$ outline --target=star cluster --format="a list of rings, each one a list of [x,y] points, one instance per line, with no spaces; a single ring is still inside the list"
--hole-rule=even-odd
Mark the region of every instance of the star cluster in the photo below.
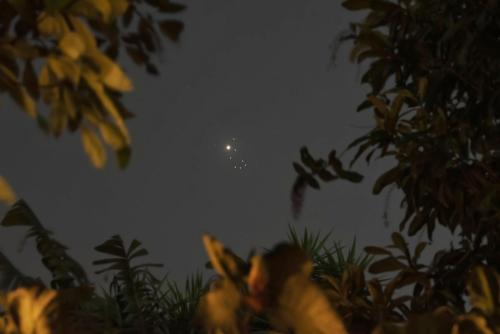
[[[248,164],[246,160],[241,158],[241,154],[239,150],[238,149],[236,138],[232,138],[229,142],[225,143],[224,147],[224,151],[226,155],[228,161],[230,161],[233,169],[240,170],[242,170],[246,168]]]

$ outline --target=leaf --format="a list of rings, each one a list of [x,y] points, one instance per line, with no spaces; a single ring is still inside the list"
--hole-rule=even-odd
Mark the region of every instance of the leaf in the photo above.
[[[387,255],[391,256],[392,254],[391,252],[383,248],[374,246],[368,246],[364,248],[364,249],[366,253],[376,255]]]
[[[113,150],[117,151],[121,150],[127,146],[128,144],[126,139],[120,131],[118,127],[112,124],[105,122],[99,122],[99,128],[101,135],[106,143],[111,146]]]
[[[419,260],[421,254],[425,248],[428,244],[428,243],[423,241],[419,243],[415,246],[415,249],[413,259],[414,262],[418,261],[418,258]]]
[[[326,333],[347,334],[343,322],[331,305],[322,290],[311,281],[307,276],[300,273],[289,275],[281,288],[276,306],[268,310],[266,313],[273,327],[282,332],[290,332],[300,334],[317,334]],[[279,270],[279,267],[275,269]]]
[[[81,16],[95,20],[101,20],[105,23],[109,23],[112,18],[112,8],[110,0],[80,0],[73,3],[69,9],[72,14],[76,16]]]
[[[94,36],[92,32],[87,25],[82,19],[78,17],[70,16],[69,19],[76,32],[78,33],[80,37],[83,41],[86,47],[86,50],[92,50],[96,48],[96,41]]]
[[[77,118],[77,111],[72,94],[69,89],[64,89],[63,92],[63,100],[64,106],[66,113],[71,120],[76,120]]]
[[[4,177],[0,176],[0,201],[1,201],[8,205],[12,205],[16,202],[17,198],[17,196],[9,184]]]
[[[478,266],[472,271],[467,280],[467,290],[470,296],[470,302],[474,307],[483,311],[487,315],[492,315],[497,311],[500,304],[498,297],[500,293],[500,276],[494,270]]]
[[[380,99],[373,95],[369,95],[367,98],[372,104],[376,109],[385,115],[390,113],[389,109],[384,101]]]
[[[72,0],[43,0],[45,8],[46,9],[49,11],[57,11],[61,10],[67,6]]]
[[[116,152],[116,156],[119,168],[121,169],[125,169],[128,165],[130,161],[131,155],[131,150],[130,146],[127,146],[117,151]]]
[[[67,28],[63,18],[59,13],[50,14],[46,12],[41,12],[43,13],[39,16],[38,23],[38,31],[42,36],[60,38],[64,33],[68,31],[68,28]]]
[[[369,272],[375,274],[400,270],[406,268],[406,266],[395,258],[393,257],[387,257],[387,258],[377,261],[371,264],[369,268]]]
[[[364,177],[360,174],[352,171],[348,171],[344,169],[342,163],[336,156],[336,151],[332,150],[329,155],[328,159],[330,164],[339,177],[339,178],[346,179],[352,182],[357,183],[361,182],[363,178]]]
[[[406,241],[403,238],[400,233],[394,232],[393,232],[391,236],[392,241],[394,245],[395,246],[402,252],[405,254],[409,254],[409,252]]]
[[[342,2],[342,6],[347,9],[350,10],[357,11],[355,10],[360,10],[369,9],[370,7],[370,0],[347,0]]]
[[[63,36],[59,41],[58,45],[62,52],[67,55],[70,59],[77,60],[84,53],[85,49],[85,43],[78,33],[74,32],[66,32]]]
[[[246,324],[242,323],[242,317],[238,316],[243,304],[243,299],[240,290],[228,279],[224,278],[213,282],[210,289],[200,300],[197,307],[196,318],[196,323],[205,329],[206,333],[243,333]]]
[[[39,91],[37,75],[36,74],[32,61],[26,61],[26,64],[23,72],[23,76],[22,81],[26,88],[28,92],[33,98],[38,99],[39,95]]]
[[[453,326],[450,334],[494,334],[494,331],[489,328],[487,319],[482,316],[474,314],[466,314],[458,316],[457,320]]]
[[[36,107],[35,102],[31,96],[28,93],[25,87],[21,86],[17,79],[17,75],[8,67],[0,63],[0,74],[5,77],[7,82],[10,93],[13,99],[21,106],[22,106],[29,116],[36,117]]]
[[[395,182],[400,178],[401,174],[401,169],[400,165],[397,165],[384,173],[377,179],[374,185],[372,192],[377,195],[378,194],[388,185]]]
[[[113,17],[123,16],[128,9],[130,4],[128,0],[110,0],[111,8],[111,13]]]
[[[423,213],[419,211],[416,214],[410,223],[410,224],[408,228],[408,234],[411,236],[415,235],[422,227],[426,225],[427,220],[424,217]]]
[[[184,11],[186,8],[186,6],[182,4],[174,3],[169,0],[147,0],[147,2],[153,6],[154,6],[161,12],[174,14],[172,13],[178,13]]]
[[[202,238],[205,249],[212,265],[216,272],[223,277],[232,280],[237,280],[244,275],[245,265],[243,260],[237,256],[230,250],[224,247],[224,245],[215,238],[205,233]]]
[[[160,29],[163,34],[170,39],[176,43],[179,39],[180,33],[182,32],[184,28],[184,24],[180,21],[174,20],[164,20],[159,23],[159,25]]]
[[[87,128],[82,126],[81,130],[81,137],[84,149],[92,163],[96,168],[102,168],[106,163],[106,153],[103,145],[101,141],[96,134]]]
[[[88,53],[91,58],[94,62],[100,69],[100,78],[104,84],[110,88],[120,92],[126,92],[131,91],[133,87],[132,83],[119,66],[103,53],[96,49]]]
[[[8,211],[3,219],[1,223],[2,226],[26,226],[35,227],[44,230],[42,225],[34,213],[25,201],[20,198]]]
[[[118,235],[114,235],[109,239],[107,240],[103,243],[93,248],[97,251],[103,253],[117,256],[122,258],[126,257],[126,254],[122,238]],[[93,263],[94,263],[98,261],[94,261]]]
[[[421,100],[425,100],[424,99],[426,95],[428,84],[428,78],[426,77],[422,77],[418,79],[418,95]]]
[[[96,75],[92,72],[88,71],[84,71],[82,74],[88,84],[92,89],[97,96],[102,105],[105,109],[110,115],[113,119],[120,130],[123,136],[127,139],[127,143],[130,143],[130,140],[127,128],[119,111],[112,101],[106,93],[103,86]]]
[[[302,147],[300,150],[301,159],[302,163],[310,168],[310,169],[315,170],[317,165],[316,161],[315,160],[311,155],[306,147]]]
[[[18,98],[20,103],[23,107],[27,114],[32,117],[35,118],[37,114],[35,101],[33,99],[28,93],[25,87],[20,87],[19,90],[19,98]]]
[[[68,120],[67,113],[65,112],[65,108],[64,104],[59,103],[53,107],[49,115],[48,123],[50,132],[56,137],[60,136],[66,128]]]

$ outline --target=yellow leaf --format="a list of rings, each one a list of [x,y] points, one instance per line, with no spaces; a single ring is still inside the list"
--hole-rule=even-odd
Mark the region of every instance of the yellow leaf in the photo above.
[[[96,43],[95,38],[93,34],[85,22],[80,18],[72,16],[69,16],[69,19],[75,30],[79,35],[82,39],[85,45],[87,50],[92,50],[96,48]]]
[[[57,80],[69,79],[76,87],[79,83],[81,74],[81,65],[71,60],[65,56],[58,57],[50,55],[47,59],[47,63],[49,66],[52,73],[56,76]],[[55,82],[49,79],[48,73],[43,73],[45,85],[55,84]],[[43,84],[39,81],[40,85]],[[43,75],[40,73],[40,77]]]
[[[27,91],[27,89],[21,85],[17,79],[16,75],[7,67],[1,64],[0,65],[0,73],[8,79],[7,82],[8,88],[12,98],[20,105],[21,105],[30,117],[36,117],[36,106],[34,101]]]
[[[38,29],[39,33],[43,36],[47,36],[59,38],[66,32],[70,30],[67,27],[63,17],[59,13],[49,14],[46,12],[42,12],[39,17],[37,21],[38,21]]]
[[[112,8],[109,0],[79,0],[72,5],[69,12],[77,16],[83,16],[90,19],[95,19],[102,18],[105,22],[109,22],[111,15]]]
[[[54,85],[57,83],[57,79],[56,75],[50,68],[49,58],[47,62],[41,69],[39,75],[38,80],[40,87],[42,98],[46,104],[51,105],[53,101],[58,101],[60,94],[58,87]]]
[[[99,80],[99,77],[94,73],[88,70],[83,70],[82,74],[84,78],[96,95],[104,108],[110,115],[121,132],[126,139],[128,144],[130,143],[130,139],[127,128],[119,111],[112,101],[106,93],[102,84]]]
[[[1,75],[7,77],[8,80],[12,82],[10,83],[17,83],[17,78],[13,71],[8,67],[1,64],[0,65],[0,72],[3,74]]]
[[[74,60],[78,59],[85,50],[85,44],[83,40],[78,33],[74,32],[66,32],[59,42],[59,47],[64,54],[65,54],[70,58]]]
[[[418,95],[420,99],[424,99],[427,92],[428,82],[428,78],[426,77],[422,77],[418,79]]]
[[[47,60],[47,64],[49,65],[50,69],[57,79],[58,80],[64,80],[66,76],[59,61],[60,60],[53,56],[49,56]],[[45,73],[43,74],[44,78],[44,82],[46,79],[47,74]],[[50,82],[46,84],[50,85]]]
[[[51,75],[49,71],[49,67],[50,65],[48,61],[41,69],[38,78],[38,84],[43,87],[43,86],[47,86],[51,84],[52,80]],[[50,60],[50,56],[49,59],[47,60]]]
[[[69,89],[64,89],[62,94],[63,100],[67,115],[68,115],[71,120],[75,120],[77,117],[77,110],[74,101],[73,97]]]
[[[5,204],[10,205],[14,204],[17,199],[17,197],[15,193],[7,181],[1,175],[0,178],[0,201],[4,202]]]
[[[80,80],[81,74],[81,65],[72,61],[65,57],[61,57],[59,60],[60,65],[62,70],[65,75],[74,85],[74,86],[78,86]]]
[[[133,87],[132,83],[119,66],[103,53],[96,49],[89,53],[89,55],[94,62],[100,69],[100,76],[103,83],[110,88],[114,90],[122,92],[126,92],[131,91]]]
[[[112,16],[116,17],[118,16],[122,16],[127,10],[129,6],[129,1],[125,0],[110,0]]]
[[[82,108],[82,112],[83,116],[87,122],[88,121],[91,124],[99,128],[99,124],[103,121],[103,118],[99,111],[94,108],[96,107],[89,105],[83,105]]]
[[[28,115],[32,117],[36,117],[36,106],[35,102],[31,96],[30,96],[25,87],[20,87],[20,98],[21,103]]]
[[[66,127],[68,119],[67,115],[65,111],[64,105],[63,105],[59,103],[53,107],[49,115],[49,127],[53,135],[57,137],[62,134],[62,133]]]
[[[102,168],[106,163],[106,158],[107,158],[106,154],[105,149],[101,141],[96,134],[87,128],[82,126],[81,131],[81,136],[82,142],[84,149],[92,163],[96,168]]]
[[[34,333],[47,334],[51,333],[49,317],[52,315],[54,308],[54,302],[58,292],[54,290],[45,290],[41,291],[37,288],[19,288],[7,294],[6,301],[8,306],[9,313],[15,313],[17,316],[18,329],[20,333]]]
[[[486,319],[481,316],[472,314],[467,314],[458,316],[457,322],[453,325],[452,329],[451,334],[495,334],[489,327]]]
[[[126,147],[127,145],[127,141],[120,131],[115,125],[108,123],[104,122],[100,122],[99,125],[100,132],[105,142],[113,148],[113,150],[117,151]]]

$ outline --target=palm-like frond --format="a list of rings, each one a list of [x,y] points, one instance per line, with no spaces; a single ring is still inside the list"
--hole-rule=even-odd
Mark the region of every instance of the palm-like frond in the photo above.
[[[44,227],[31,209],[25,201],[21,199],[16,202],[8,211],[0,224],[7,227],[14,226],[25,226],[29,228],[24,239],[34,238],[36,243],[37,250],[42,257],[42,262],[52,275],[51,286],[54,288],[67,288],[84,285],[89,283],[86,273],[80,264],[76,261],[66,252],[68,248],[52,237],[52,233]]]
[[[299,247],[306,252],[313,262],[313,271],[312,275],[314,279],[319,279],[323,275],[331,275],[339,278],[341,274],[349,265],[353,265],[364,268],[371,262],[372,258],[369,254],[358,254],[356,248],[356,239],[354,239],[346,253],[343,246],[338,242],[332,240],[332,231],[322,235],[321,232],[313,233],[305,227],[301,236],[292,225],[289,225],[288,240]]]

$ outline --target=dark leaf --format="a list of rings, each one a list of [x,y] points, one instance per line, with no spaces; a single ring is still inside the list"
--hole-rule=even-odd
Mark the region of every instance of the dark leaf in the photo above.
[[[369,268],[369,272],[375,274],[400,270],[406,268],[406,266],[395,258],[391,257],[387,257],[387,258],[377,261],[371,264]]]
[[[164,35],[173,41],[177,42],[179,40],[179,36],[181,32],[182,32],[184,28],[184,24],[180,21],[174,20],[164,20],[159,23],[160,30],[161,30]]]

